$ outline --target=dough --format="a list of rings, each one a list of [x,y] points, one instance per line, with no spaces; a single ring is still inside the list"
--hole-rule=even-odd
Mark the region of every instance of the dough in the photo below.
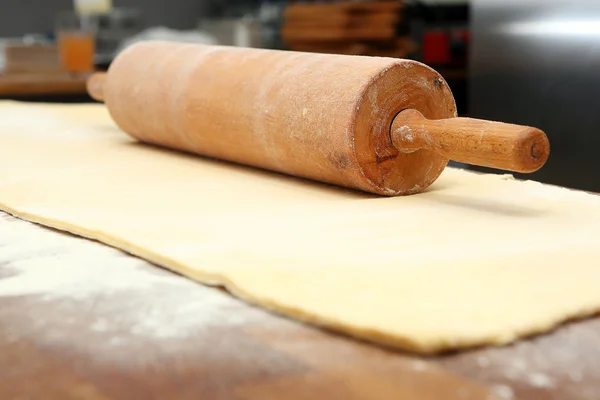
[[[100,241],[207,284],[222,285],[244,300],[289,316],[372,341],[424,353],[488,344],[504,344],[526,335],[543,332],[568,319],[590,315],[600,309],[600,197],[498,175],[480,175],[448,168],[426,193],[406,197],[384,198],[136,143],[115,127],[103,105],[29,105],[3,101],[0,106],[0,208],[19,217]]]

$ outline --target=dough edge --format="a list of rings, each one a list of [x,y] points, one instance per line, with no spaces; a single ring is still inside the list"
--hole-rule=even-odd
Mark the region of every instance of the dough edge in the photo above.
[[[193,270],[180,263],[137,246],[122,239],[40,216],[32,213],[21,212],[0,202],[1,210],[21,220],[33,223],[42,227],[54,229],[106,245],[147,261],[160,267],[206,286],[221,287],[233,296],[246,303],[263,309],[274,314],[346,337],[397,350],[412,352],[429,356],[486,346],[502,346],[510,344],[518,340],[542,334],[548,334],[569,321],[580,320],[600,313],[600,305],[587,307],[571,313],[548,317],[545,322],[512,331],[503,335],[491,334],[474,338],[460,337],[451,339],[438,336],[417,339],[403,335],[397,335],[370,328],[348,324],[341,321],[321,317],[307,310],[284,305],[246,289],[243,284],[239,284],[226,276]],[[499,179],[512,180],[505,175],[498,175]],[[584,196],[594,195],[573,190]],[[532,180],[526,183],[541,184]]]

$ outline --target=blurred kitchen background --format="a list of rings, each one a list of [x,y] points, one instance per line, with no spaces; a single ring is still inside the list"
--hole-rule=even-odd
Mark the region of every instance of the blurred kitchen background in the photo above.
[[[551,139],[551,156],[545,167],[533,174],[514,176],[585,190],[600,192],[600,159],[595,150],[600,145],[600,135],[596,134],[600,121],[596,106],[600,91],[600,15],[600,1],[582,0],[414,0],[347,1],[170,0],[0,0],[0,98],[30,101],[91,102],[85,93],[85,79],[93,70],[105,70],[118,53],[136,41],[154,39],[315,52],[409,58],[429,64],[444,76],[453,90],[460,115],[535,126],[544,130]]]

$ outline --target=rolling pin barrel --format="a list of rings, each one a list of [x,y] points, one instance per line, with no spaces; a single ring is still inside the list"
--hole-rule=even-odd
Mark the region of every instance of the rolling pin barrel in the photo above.
[[[402,195],[420,192],[437,179],[450,159],[522,172],[530,172],[540,167],[546,160],[549,150],[547,138],[538,129],[494,122],[456,118],[456,106],[451,91],[440,75],[429,67],[415,61],[384,58],[315,54],[270,50],[160,42],[144,42],[132,46],[120,54],[111,65],[107,74],[94,75],[88,82],[88,91],[93,98],[105,102],[114,120],[121,129],[141,141],[384,195]]]

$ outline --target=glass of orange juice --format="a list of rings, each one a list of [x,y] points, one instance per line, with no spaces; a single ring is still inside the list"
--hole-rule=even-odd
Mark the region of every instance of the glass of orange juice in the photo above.
[[[61,63],[64,69],[72,73],[86,73],[90,72],[94,69],[95,49],[95,30],[90,19],[84,15],[80,16],[75,13],[67,12],[59,14],[56,23],[56,32],[58,47]]]

